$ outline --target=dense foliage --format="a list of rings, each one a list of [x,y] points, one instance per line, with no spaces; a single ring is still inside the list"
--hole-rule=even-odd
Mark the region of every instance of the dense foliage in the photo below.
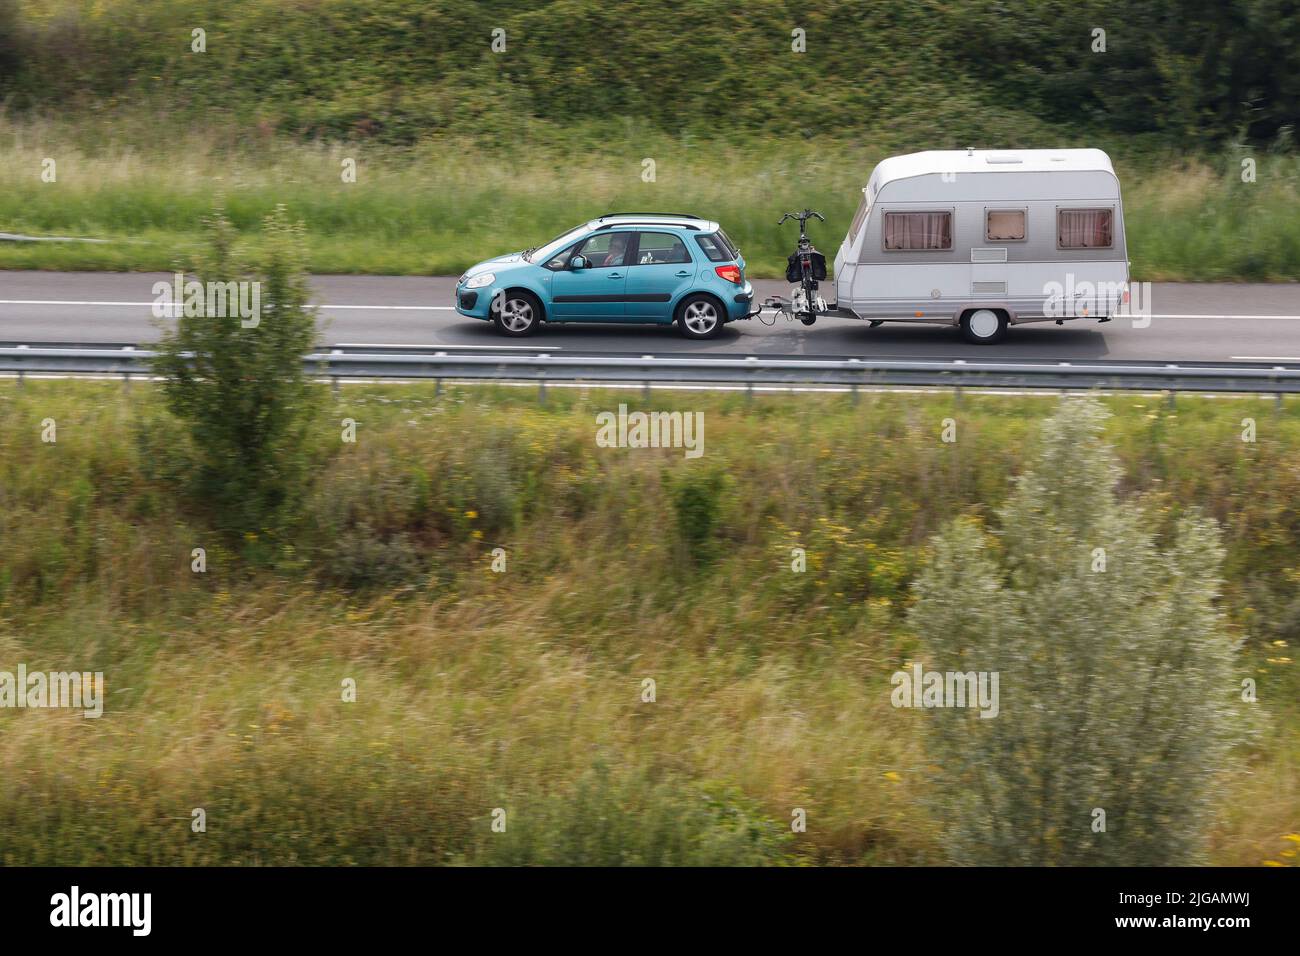
[[[468,132],[516,138],[537,120],[562,127],[587,122],[739,138],[761,131],[846,139],[922,138],[944,145],[992,142],[1016,146],[1059,142],[1062,128],[1114,139],[1135,134],[1205,146],[1239,137],[1258,143],[1288,142],[1300,111],[1300,12],[1293,0],[1046,0],[993,4],[968,0],[832,0],[810,4],[764,0],[737,7],[722,0],[601,2],[560,0],[536,4],[432,0],[0,0],[0,94],[15,108],[61,109],[76,101],[95,111],[149,103],[209,123],[223,118],[309,136],[378,138],[407,143],[433,133]],[[192,53],[193,30],[204,30],[206,52]],[[802,30],[807,52],[794,52],[795,30]],[[1105,50],[1094,50],[1098,30],[1105,30]]]
[[[171,299],[178,310],[175,327],[166,332],[159,343],[156,363],[170,411],[183,422],[198,453],[190,490],[208,508],[217,527],[234,537],[256,533],[287,519],[307,475],[301,446],[317,388],[306,372],[302,357],[310,351],[316,339],[316,314],[309,306],[301,231],[280,206],[265,224],[264,258],[251,269],[233,255],[233,229],[220,213],[210,219],[211,250],[195,260],[187,288],[193,283],[197,296]],[[218,302],[213,292],[229,290],[231,298]],[[239,305],[250,306],[247,317],[238,311]]]
[[[998,514],[997,540],[969,519],[955,522],[934,540],[935,560],[918,579],[910,621],[920,636],[925,661],[940,671],[1000,674],[1000,706],[991,720],[973,719],[971,710],[938,708],[930,713],[927,753],[947,771],[949,785],[930,794],[939,816],[949,822],[948,845],[952,861],[1008,865],[1185,865],[1204,861],[1207,816],[1222,799],[1227,753],[1246,731],[1249,707],[1241,701],[1236,655],[1217,606],[1223,550],[1218,524],[1190,510],[1161,541],[1155,517],[1115,494],[1120,472],[1101,436],[1106,412],[1097,402],[1073,400],[1044,422],[1041,449]]]

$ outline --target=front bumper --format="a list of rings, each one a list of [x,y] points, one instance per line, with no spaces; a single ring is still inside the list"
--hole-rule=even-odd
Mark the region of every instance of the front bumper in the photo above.
[[[458,286],[453,298],[456,311],[462,315],[483,320],[489,319],[490,307],[494,290],[490,287],[468,290]]]

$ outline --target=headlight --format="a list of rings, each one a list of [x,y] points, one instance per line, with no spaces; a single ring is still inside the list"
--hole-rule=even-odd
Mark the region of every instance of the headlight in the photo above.
[[[495,281],[495,274],[490,272],[477,275],[469,279],[465,285],[465,289],[474,289],[481,288],[490,284]]]

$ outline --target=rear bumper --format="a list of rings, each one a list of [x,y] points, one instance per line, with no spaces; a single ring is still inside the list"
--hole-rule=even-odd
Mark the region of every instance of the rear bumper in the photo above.
[[[726,304],[728,316],[727,321],[735,321],[751,317],[754,313],[756,307],[754,301],[754,291],[750,282],[746,281],[739,291],[733,293]]]

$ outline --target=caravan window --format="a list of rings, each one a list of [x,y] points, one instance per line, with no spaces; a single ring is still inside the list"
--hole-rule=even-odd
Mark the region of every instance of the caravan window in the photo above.
[[[888,251],[917,250],[947,250],[952,248],[952,213],[948,211],[936,212],[887,212],[884,216],[884,249]]]
[[[1058,209],[1058,249],[1077,249],[1110,248],[1113,244],[1113,210],[1108,208],[1096,209]]]
[[[1025,225],[1026,215],[1024,210],[987,210],[986,215],[986,240],[992,242],[1024,240],[1026,236]]]

